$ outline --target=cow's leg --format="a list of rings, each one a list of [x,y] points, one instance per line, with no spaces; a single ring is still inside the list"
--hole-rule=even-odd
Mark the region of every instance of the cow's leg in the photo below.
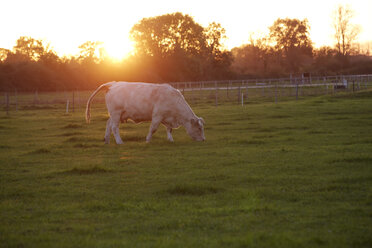
[[[168,140],[171,142],[173,142],[174,141],[172,135],[172,128],[168,127],[166,127]]]
[[[149,143],[152,137],[152,136],[156,131],[161,121],[161,120],[157,118],[153,118],[151,123],[149,132],[146,138],[146,142]]]
[[[106,144],[109,144],[110,143],[111,129],[111,118],[110,118],[107,120],[106,129],[104,140]]]
[[[111,114],[111,129],[113,134],[115,138],[116,143],[119,144],[123,144],[123,142],[120,136],[119,129],[120,120],[121,112],[116,112],[118,113]]]

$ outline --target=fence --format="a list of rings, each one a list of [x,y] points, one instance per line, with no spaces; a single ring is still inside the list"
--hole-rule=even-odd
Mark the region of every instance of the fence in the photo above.
[[[330,76],[324,77],[302,77],[263,79],[236,80],[214,81],[188,82],[175,82],[169,84],[180,90],[191,105],[206,104],[210,104],[216,106],[226,104],[238,104],[242,105],[250,103],[261,102],[277,102],[295,99],[297,100],[309,96],[332,94],[345,91],[354,92],[372,87],[372,74],[367,75]],[[35,108],[44,108],[53,105],[61,105],[66,108],[66,112],[72,112],[85,107],[86,102],[92,91],[52,92],[17,92],[17,90],[7,92],[3,92],[4,98],[1,104],[6,112]],[[103,103],[104,101],[104,94],[98,94],[93,101]]]
[[[80,109],[85,108],[86,103],[90,95],[94,91],[66,91],[44,92],[35,91],[31,92],[19,92],[16,90],[8,92],[3,92],[4,100],[0,103],[3,107],[1,108],[9,114],[10,111],[27,110],[34,109],[57,108],[61,108],[66,109],[66,112],[74,112]],[[100,94],[95,97],[94,101],[97,102],[104,103],[104,94]]]
[[[217,106],[228,102],[242,104],[253,102],[270,101],[276,102],[294,98],[297,100],[302,97],[309,96],[329,94],[335,94],[344,91],[357,91],[371,87],[372,83],[372,74],[366,75],[331,76],[317,77],[297,77],[285,78],[263,79],[236,80],[214,81],[191,82],[175,83],[169,83],[174,87],[180,90],[189,102],[196,104],[200,102],[206,102],[213,103]]]

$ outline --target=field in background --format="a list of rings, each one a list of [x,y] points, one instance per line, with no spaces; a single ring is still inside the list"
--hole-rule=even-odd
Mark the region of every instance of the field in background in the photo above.
[[[29,104],[8,113],[0,112],[0,247],[323,247],[372,247],[372,91],[367,91],[308,98],[301,101],[290,100],[277,102],[249,102],[242,107],[235,102],[214,107],[213,102],[190,102],[195,113],[206,120],[206,142],[193,142],[182,128],[174,131],[174,143],[167,142],[165,128],[160,127],[150,144],[144,143],[149,124],[121,124],[121,133],[125,144],[120,146],[114,144],[104,145],[103,140],[107,115],[103,102],[99,100],[93,103],[91,124],[85,124],[83,103],[73,112],[65,113],[65,103]]]

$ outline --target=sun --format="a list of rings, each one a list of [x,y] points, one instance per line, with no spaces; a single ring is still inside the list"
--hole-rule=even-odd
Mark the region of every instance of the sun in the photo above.
[[[128,39],[114,39],[106,41],[103,42],[103,46],[106,52],[108,57],[116,61],[119,61],[124,59],[128,57],[134,50],[134,46],[132,42]]]

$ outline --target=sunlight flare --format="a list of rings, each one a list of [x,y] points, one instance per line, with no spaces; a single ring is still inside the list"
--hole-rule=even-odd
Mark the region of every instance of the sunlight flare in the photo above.
[[[105,49],[107,53],[108,57],[114,60],[121,60],[126,58],[133,52],[134,48],[133,44],[128,40],[110,40],[112,41],[108,41],[104,42],[103,46]]]

